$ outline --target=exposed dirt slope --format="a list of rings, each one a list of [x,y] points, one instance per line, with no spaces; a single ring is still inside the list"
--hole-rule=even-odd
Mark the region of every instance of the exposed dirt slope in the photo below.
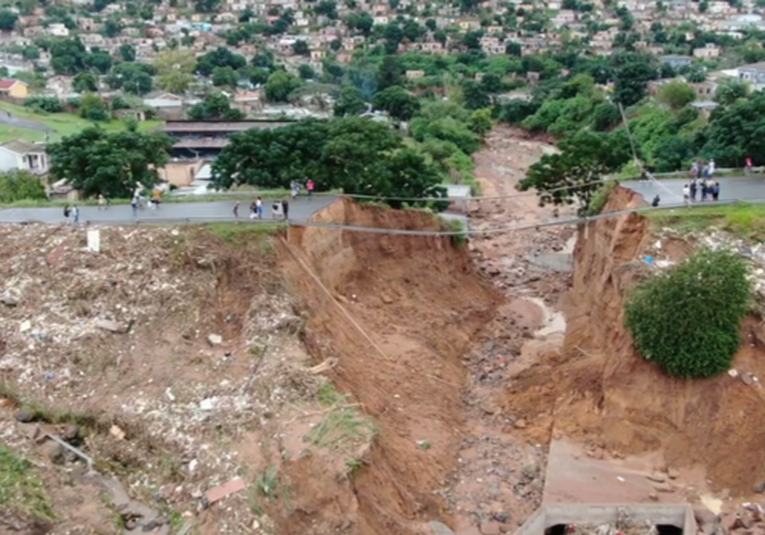
[[[283,251],[289,281],[310,312],[307,342],[317,360],[335,356],[340,360],[332,375],[340,391],[350,392],[376,420],[381,431],[366,459],[367,465],[355,474],[352,481],[358,507],[305,510],[334,523],[334,533],[369,535],[418,533],[423,520],[446,519],[442,502],[434,493],[456,461],[464,415],[460,398],[465,376],[461,360],[472,339],[492,315],[497,297],[475,272],[465,248],[454,248],[448,238],[393,236],[318,228],[291,229],[290,246]],[[367,226],[398,228],[438,228],[438,221],[424,213],[365,208],[341,200],[315,216],[316,220]],[[285,533],[311,533],[311,516],[295,514],[284,525]],[[330,489],[325,489],[322,499],[333,499]]]
[[[634,214],[596,221],[580,231],[575,253],[576,269],[567,314],[568,325],[562,355],[553,354],[515,377],[505,400],[506,409],[523,414],[533,425],[529,431],[535,439],[548,439],[553,422],[557,432],[585,440],[609,453],[638,453],[654,450],[663,451],[666,463],[676,469],[698,465],[705,467],[713,488],[746,494],[765,474],[765,430],[755,424],[765,418],[765,407],[760,390],[726,374],[709,380],[687,381],[670,378],[637,354],[623,322],[624,291],[637,280],[642,268],[642,256],[657,238],[651,235],[647,220]],[[735,369],[765,378],[765,353],[755,342],[759,325],[753,320],[747,322],[742,331],[744,343],[735,360]],[[642,200],[627,190],[617,189],[604,211],[623,209],[638,205]],[[687,252],[692,244],[664,239],[662,255],[677,259]]]

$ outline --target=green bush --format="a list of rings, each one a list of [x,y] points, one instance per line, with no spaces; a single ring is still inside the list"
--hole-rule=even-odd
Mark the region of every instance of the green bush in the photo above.
[[[747,266],[743,258],[734,252],[700,249],[693,253],[678,265],[647,280],[631,292],[625,306],[627,328],[631,331],[637,350],[645,357],[665,369],[668,374],[683,378],[695,378],[710,377],[729,369],[732,360],[740,345],[739,326],[749,310],[751,286],[747,276]]]

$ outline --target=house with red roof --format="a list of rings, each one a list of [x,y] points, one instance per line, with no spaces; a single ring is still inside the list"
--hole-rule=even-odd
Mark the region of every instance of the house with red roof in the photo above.
[[[29,95],[29,91],[28,84],[20,80],[12,79],[2,79],[0,82],[0,95],[13,97],[19,99],[26,99]]]

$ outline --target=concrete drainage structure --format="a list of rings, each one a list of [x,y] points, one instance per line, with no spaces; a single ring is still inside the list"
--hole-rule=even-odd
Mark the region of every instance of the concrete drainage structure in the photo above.
[[[697,535],[697,526],[691,506],[686,504],[668,505],[633,504],[619,505],[554,504],[542,506],[516,531],[515,535],[544,535],[551,532],[555,532],[554,528],[561,526],[576,525],[614,525],[626,516],[633,523],[643,523],[648,521],[657,527],[660,535],[664,533],[675,533],[685,535]]]

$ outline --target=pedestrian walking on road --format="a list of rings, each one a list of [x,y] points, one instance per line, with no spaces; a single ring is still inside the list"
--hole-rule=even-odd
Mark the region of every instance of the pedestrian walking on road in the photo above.
[[[714,201],[718,201],[719,199],[720,187],[719,182],[715,181],[712,186],[711,188],[711,192],[713,200]]]
[[[103,194],[99,194],[98,197],[98,210],[102,210],[105,209],[106,205],[106,200]]]
[[[683,187],[683,200],[686,205],[686,206],[690,205],[690,188],[689,184],[686,183]]]
[[[285,221],[289,220],[289,203],[286,197],[284,198],[283,198],[281,202],[283,217]]]
[[[131,202],[131,203],[132,214],[135,219],[137,217],[138,205],[138,199],[137,195],[132,197]]]
[[[64,206],[63,213],[65,220],[66,223],[69,223],[71,213],[71,209],[69,205],[68,204]]]
[[[306,184],[306,188],[308,192],[308,194],[309,200],[312,197],[314,189],[314,182],[310,179],[309,178]]]
[[[79,221],[79,208],[75,205],[74,205],[71,210],[72,217],[72,221],[74,225],[78,225]]]
[[[690,196],[691,202],[696,202],[696,198],[698,189],[698,184],[696,179],[693,179],[690,184]]]
[[[236,219],[238,219],[239,215],[238,213],[239,209],[240,203],[239,201],[235,201],[233,209],[233,214]]]
[[[745,174],[748,176],[752,174],[753,168],[753,163],[751,158],[747,157],[745,160]]]
[[[259,195],[255,201],[257,216],[258,220],[263,218],[263,206],[262,199]]]

